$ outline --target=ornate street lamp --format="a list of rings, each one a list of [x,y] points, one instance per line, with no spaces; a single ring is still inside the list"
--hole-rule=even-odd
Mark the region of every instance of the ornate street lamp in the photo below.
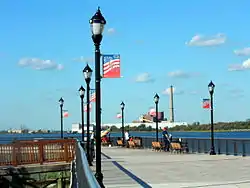
[[[91,29],[92,33],[92,37],[95,47],[95,79],[96,99],[96,171],[95,175],[97,180],[101,187],[104,187],[103,182],[103,176],[101,166],[101,106],[100,85],[101,81],[100,64],[100,54],[101,56],[100,49],[100,44],[102,40],[102,35],[106,21],[104,17],[102,15],[99,6],[98,9],[94,15],[90,20]]]
[[[82,131],[82,144],[84,141],[84,100],[85,90],[82,85],[79,89],[79,93],[81,101],[81,117]]]
[[[63,139],[63,109],[64,101],[62,97],[61,97],[59,101],[60,107],[60,113],[61,127],[61,139]]]
[[[85,68],[83,70],[84,77],[86,82],[87,88],[87,157],[89,165],[92,166],[92,164],[90,154],[90,84],[92,73],[93,72],[91,68],[90,68],[88,64],[87,64]]]
[[[210,105],[211,113],[211,146],[210,155],[216,155],[214,144],[214,129],[213,114],[213,97],[215,85],[214,84],[211,80],[209,84],[208,83],[208,88],[210,95],[210,101],[211,105],[210,103],[211,107]]]
[[[156,115],[155,118],[156,116],[155,122],[156,120],[156,142],[158,142],[158,108],[159,98],[160,98],[157,93],[156,93],[154,97],[154,100],[156,108]]]
[[[125,103],[123,102],[120,104],[121,110],[122,115],[121,113],[122,117],[122,134],[123,142],[123,146],[125,146],[125,138],[124,125],[124,113]]]

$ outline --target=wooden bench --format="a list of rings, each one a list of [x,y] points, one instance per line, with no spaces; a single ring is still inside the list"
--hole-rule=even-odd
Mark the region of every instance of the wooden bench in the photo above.
[[[122,140],[117,140],[117,146],[123,146],[123,144]]]
[[[180,153],[184,150],[183,149],[180,143],[172,142],[170,145],[171,152],[178,152]]]
[[[152,149],[155,151],[162,151],[163,150],[163,146],[161,142],[152,142]]]
[[[102,142],[102,146],[107,146],[112,143],[107,141],[108,140],[103,140]]]
[[[129,148],[133,148],[133,150],[136,146],[136,145],[134,141],[128,141],[128,144]]]
[[[142,148],[142,143],[140,139],[134,139],[133,141],[134,143],[136,148]]]

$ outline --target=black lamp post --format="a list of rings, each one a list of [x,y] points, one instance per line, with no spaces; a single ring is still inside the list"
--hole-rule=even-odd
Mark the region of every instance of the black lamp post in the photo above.
[[[63,106],[64,102],[63,98],[60,98],[59,102],[60,106],[60,113],[61,127],[61,139],[63,139]]]
[[[81,117],[82,131],[82,142],[84,142],[84,100],[85,90],[82,85],[79,90],[79,92],[81,100]]]
[[[158,142],[158,108],[159,98],[158,94],[155,94],[154,99],[154,100],[156,107],[156,120],[155,118],[156,124],[156,142]]]
[[[99,6],[98,9],[94,16],[90,19],[90,23],[92,32],[92,37],[95,47],[95,79],[96,99],[96,171],[95,175],[97,180],[101,187],[104,187],[103,182],[103,177],[101,163],[101,107],[100,84],[101,80],[100,69],[100,55],[101,57],[100,50],[100,44],[102,40],[102,33],[104,29],[106,22],[105,18],[102,16]]]
[[[125,139],[124,126],[124,112],[125,104],[123,101],[120,105],[121,107],[121,111],[122,115],[121,113],[122,117],[122,134],[123,142],[123,146],[125,146]]]
[[[215,86],[213,82],[211,80],[208,86],[208,88],[210,95],[210,102],[211,108],[210,106],[211,112],[211,146],[210,155],[216,155],[215,149],[214,146],[214,130],[213,115],[213,95]]]
[[[84,67],[83,72],[87,86],[87,157],[89,165],[92,166],[90,154],[90,84],[92,73],[93,72],[91,68],[90,68],[88,64],[87,64],[85,68]]]

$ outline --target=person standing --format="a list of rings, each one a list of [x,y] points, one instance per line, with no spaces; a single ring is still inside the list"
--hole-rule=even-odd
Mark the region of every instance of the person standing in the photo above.
[[[128,148],[128,142],[130,138],[130,135],[128,129],[125,133],[125,143],[127,146]]]
[[[164,151],[169,151],[170,145],[170,139],[168,131],[168,127],[164,127],[163,130],[162,134],[164,143]]]

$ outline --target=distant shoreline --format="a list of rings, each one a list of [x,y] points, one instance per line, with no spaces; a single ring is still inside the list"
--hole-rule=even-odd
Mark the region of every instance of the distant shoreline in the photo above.
[[[209,133],[212,131],[208,130],[184,130],[180,131],[182,130],[176,131],[174,130],[172,131],[170,127],[169,132],[175,133],[174,132],[185,132],[189,133],[190,132],[197,133],[201,132],[200,133],[204,132],[205,134],[205,132]],[[35,135],[38,134],[36,135],[43,134],[60,134],[57,130],[56,132],[44,133],[12,133],[0,132],[0,136],[2,134],[18,134],[16,135],[23,134]],[[214,132],[243,132],[250,132],[250,129],[234,129],[230,130],[214,130]],[[155,130],[151,131],[136,131],[130,130],[130,132],[147,133],[153,133],[157,132]],[[114,130],[116,131],[111,131],[111,133],[119,133],[122,131],[120,130]],[[66,134],[75,134],[73,133],[68,133]],[[162,130],[159,130],[159,134],[161,131]],[[63,133],[65,134],[67,133],[65,132]]]
[[[214,132],[250,132],[250,129],[236,129],[234,130],[214,130]],[[197,132],[195,133],[200,132],[212,132],[209,130],[204,130],[198,131],[200,130],[195,130],[183,131],[185,130],[181,131],[173,131],[169,130],[169,132]],[[149,132],[150,134],[150,132],[154,133],[157,131],[129,131],[132,132],[146,132],[144,133]],[[112,131],[110,132],[117,133],[122,132],[120,131]]]
[[[241,129],[238,129],[234,130],[214,130],[214,132],[250,132],[250,129],[243,129],[245,130]],[[174,132],[212,132],[209,130],[200,131],[194,130],[194,131],[190,130],[192,131],[171,131]]]

